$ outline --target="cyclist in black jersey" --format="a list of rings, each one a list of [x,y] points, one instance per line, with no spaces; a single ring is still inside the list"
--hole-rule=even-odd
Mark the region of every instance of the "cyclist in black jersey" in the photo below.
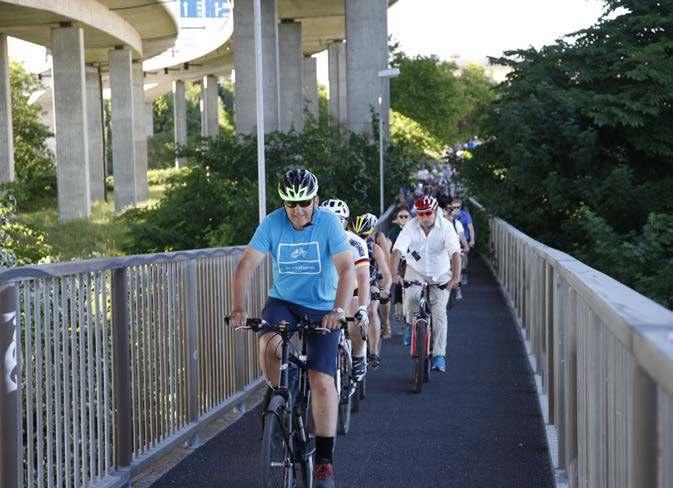
[[[379,315],[379,302],[389,302],[392,279],[385,253],[381,246],[376,243],[375,227],[378,219],[371,212],[356,217],[353,223],[353,232],[363,238],[367,244],[370,261],[369,269],[370,273],[370,287],[372,298],[368,308],[370,326],[368,330],[369,352],[368,363],[373,368],[377,368],[380,364],[380,353],[381,323]]]

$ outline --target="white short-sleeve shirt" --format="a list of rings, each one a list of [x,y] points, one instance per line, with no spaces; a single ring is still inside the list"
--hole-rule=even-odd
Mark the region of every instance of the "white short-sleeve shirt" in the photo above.
[[[433,283],[445,283],[451,279],[451,254],[461,252],[457,233],[452,224],[438,213],[433,227],[427,236],[420,225],[418,217],[411,219],[402,229],[392,249],[397,250],[406,258],[407,265]]]

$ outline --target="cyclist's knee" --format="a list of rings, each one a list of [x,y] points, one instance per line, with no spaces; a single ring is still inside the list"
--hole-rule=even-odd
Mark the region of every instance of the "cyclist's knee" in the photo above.
[[[333,377],[325,373],[319,371],[313,370],[309,370],[309,378],[310,386],[311,390],[314,395],[323,396],[327,395],[335,390],[334,379]]]
[[[270,361],[275,361],[280,360],[280,356],[282,340],[279,335],[271,333],[261,335],[258,342],[259,352],[259,356],[265,360]]]

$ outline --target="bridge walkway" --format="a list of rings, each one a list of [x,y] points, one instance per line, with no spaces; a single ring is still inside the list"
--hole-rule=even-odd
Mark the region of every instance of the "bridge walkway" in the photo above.
[[[411,393],[411,362],[398,334],[384,343],[383,366],[368,375],[368,395],[359,412],[352,416],[350,434],[338,437],[335,458],[338,487],[386,488],[403,486],[544,488],[554,486],[548,450],[534,383],[528,365],[525,349],[495,280],[481,260],[473,259],[469,269],[469,284],[464,289],[464,300],[450,311],[446,375],[435,372],[420,394]],[[244,415],[240,420],[199,448],[153,484],[154,488],[183,487],[253,487],[259,485],[259,407]]]

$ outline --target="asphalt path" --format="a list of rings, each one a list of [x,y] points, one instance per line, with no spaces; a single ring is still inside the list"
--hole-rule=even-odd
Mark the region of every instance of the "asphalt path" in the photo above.
[[[337,438],[335,457],[337,485],[341,487],[383,488],[410,486],[443,487],[496,487],[537,488],[554,487],[542,420],[537,401],[535,386],[529,371],[524,347],[519,338],[513,321],[492,275],[480,260],[474,259],[469,268],[469,284],[464,287],[464,299],[449,312],[447,373],[434,372],[420,394],[411,393],[412,362],[399,334],[384,342],[382,367],[368,373],[368,394],[357,413],[352,415],[350,434]],[[259,485],[260,420],[258,407],[244,415],[240,420],[199,448],[153,484],[153,488],[174,487],[254,487]]]

